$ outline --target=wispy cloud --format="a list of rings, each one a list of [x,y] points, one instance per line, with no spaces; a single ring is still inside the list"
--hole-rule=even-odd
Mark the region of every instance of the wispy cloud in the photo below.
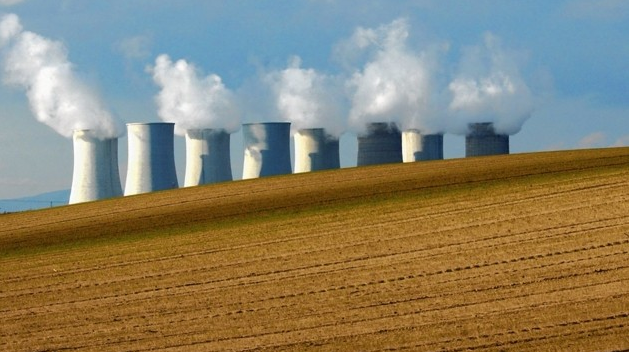
[[[128,37],[121,40],[114,45],[115,50],[119,52],[126,58],[132,60],[143,60],[149,58],[151,55],[152,38],[148,35],[135,35],[137,36]]]
[[[9,6],[17,4],[22,2],[25,0],[0,0],[0,5],[3,6]]]
[[[33,180],[28,178],[27,178],[0,178],[0,186],[8,187],[19,186],[33,186],[38,184]]]
[[[582,149],[595,148],[604,147],[606,140],[606,136],[603,132],[595,132],[588,135],[580,139],[577,146]]]
[[[607,20],[619,20],[629,17],[629,1],[623,0],[573,0],[575,1],[568,2],[564,10],[566,15],[573,18],[580,19]]]
[[[625,135],[616,139],[616,140],[612,146],[614,147],[618,147],[629,146],[629,135]]]

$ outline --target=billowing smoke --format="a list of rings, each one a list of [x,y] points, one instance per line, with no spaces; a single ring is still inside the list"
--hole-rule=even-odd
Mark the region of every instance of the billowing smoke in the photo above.
[[[324,128],[328,134],[338,137],[343,133],[346,127],[346,121],[343,109],[343,88],[341,79],[319,73],[313,69],[301,68],[301,59],[296,56],[291,58],[288,66],[285,70],[269,72],[264,78],[273,91],[277,109],[283,120],[291,121],[291,126],[294,131],[306,128]]]
[[[2,17],[0,21],[0,43],[3,47],[5,83],[23,88],[26,92],[32,111],[38,120],[46,124],[63,136],[71,137],[74,130],[93,130],[95,135],[101,138],[110,138],[120,136],[124,131],[124,125],[106,110],[94,91],[77,77],[72,65],[68,60],[66,48],[59,42],[48,39],[34,33],[23,30],[18,16],[10,14]]]
[[[465,134],[468,123],[477,122],[493,122],[496,132],[503,134],[514,134],[520,131],[523,124],[530,116],[534,107],[534,100],[530,91],[520,74],[516,59],[514,55],[502,49],[499,39],[490,33],[485,33],[483,45],[468,48],[464,51],[456,78],[450,83],[448,87],[452,97],[449,107],[452,119],[449,124],[449,129],[451,133]]]
[[[364,132],[365,124],[373,122],[396,122],[401,129],[414,128],[419,129],[427,133],[441,132],[441,122],[437,119],[433,81],[431,74],[434,70],[434,61],[428,51],[417,53],[410,49],[407,43],[409,35],[409,25],[403,18],[375,29],[358,28],[348,43],[355,50],[345,50],[348,52],[358,50],[371,51],[370,59],[359,72],[355,72],[348,82],[352,105],[349,117],[349,125],[358,133]]]
[[[203,77],[196,67],[183,59],[173,63],[168,55],[162,55],[157,57],[154,67],[148,69],[152,72],[154,82],[162,88],[156,97],[156,101],[158,105],[158,114],[162,120],[175,123],[175,132],[180,135],[184,135],[187,129],[203,129],[207,128],[224,130],[229,133],[235,132],[240,126],[240,111],[237,106],[233,93],[227,89],[218,75],[213,74]]]

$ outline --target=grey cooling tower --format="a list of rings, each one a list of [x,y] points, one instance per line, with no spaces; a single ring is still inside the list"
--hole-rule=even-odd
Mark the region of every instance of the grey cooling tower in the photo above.
[[[178,187],[174,156],[174,123],[161,123],[133,123],[127,124],[128,132],[128,166],[124,195],[131,195],[174,188]]]
[[[367,125],[367,135],[358,137],[358,143],[357,166],[361,166],[402,162],[402,145],[400,132],[396,125],[392,123],[372,123]]]
[[[106,139],[100,139],[90,130],[76,130],[73,134],[74,156],[74,165],[72,186],[69,200],[69,204],[85,202],[113,197],[122,196],[122,191],[118,166],[118,141],[116,138]]]
[[[291,167],[290,150],[290,123],[286,122],[274,122],[272,123],[259,123],[243,124],[244,152],[243,179],[248,179],[275,175],[288,174],[292,173]]]
[[[403,131],[402,136],[402,140],[403,162],[411,162],[431,160],[443,160],[443,134],[422,134],[419,130],[413,129]]]
[[[186,187],[232,180],[230,153],[230,134],[223,130],[203,129],[186,130],[186,165],[184,186]]]
[[[339,140],[327,134],[323,128],[315,128],[313,129],[302,129],[296,132],[294,136],[295,148],[295,163],[294,172],[297,173],[340,168],[339,147]]]
[[[509,154],[509,135],[496,134],[492,123],[484,122],[482,123],[472,123],[468,124],[468,133],[466,136],[466,157],[482,156],[491,155]]]

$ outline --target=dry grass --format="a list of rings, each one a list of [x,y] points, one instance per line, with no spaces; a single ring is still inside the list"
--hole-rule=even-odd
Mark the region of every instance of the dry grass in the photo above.
[[[521,155],[350,169],[199,187],[0,217],[0,350],[17,351],[80,349],[103,351],[140,350],[239,350],[262,349],[303,350],[533,350],[629,350],[629,148]]]

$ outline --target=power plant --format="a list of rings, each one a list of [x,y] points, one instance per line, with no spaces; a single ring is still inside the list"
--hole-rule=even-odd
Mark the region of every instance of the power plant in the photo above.
[[[124,196],[169,189],[178,187],[174,153],[174,123],[158,122],[154,123],[128,123],[128,165]],[[123,195],[118,168],[118,142],[117,138],[101,139],[92,130],[76,130],[73,135],[74,149],[74,168],[69,204],[98,200]],[[367,135],[358,136],[357,166],[444,159],[443,134],[423,134],[417,129],[410,129],[400,133],[395,123],[379,123],[367,124]],[[290,122],[269,122],[243,124],[244,154],[243,179],[247,179],[292,173],[290,150]],[[187,187],[233,180],[230,153],[230,134],[221,129],[191,129],[186,132],[186,164],[184,185]],[[340,168],[339,139],[328,135],[323,128],[299,129],[294,135],[295,154],[294,173]],[[492,122],[469,123],[466,138],[466,157],[503,154],[509,154],[509,136],[496,133]]]
[[[481,123],[472,123],[468,124],[468,132],[465,141],[465,145],[466,157],[483,156],[492,155],[509,154],[509,135],[496,134],[493,123],[487,122],[483,122]]]
[[[403,162],[410,162],[434,160],[443,160],[443,134],[422,134],[418,129],[410,129],[402,132],[402,146]]]
[[[121,187],[118,165],[118,138],[100,139],[92,130],[76,130],[73,135],[74,149],[74,168],[69,204],[91,201],[124,195],[131,195],[169,189],[178,187],[174,153],[174,123],[158,122],[154,123],[127,123],[128,137],[128,166],[124,194]],[[357,166],[444,159],[443,134],[423,134],[417,129],[410,129],[400,133],[395,123],[368,123],[366,135],[358,136]],[[243,124],[244,154],[243,179],[247,179],[292,173],[290,150],[290,122],[268,122]],[[186,152],[185,187],[233,180],[230,153],[230,134],[222,129],[191,129],[186,132]],[[295,154],[294,173],[340,168],[339,139],[328,135],[323,128],[299,129],[294,135]],[[509,136],[496,133],[492,122],[468,123],[468,132],[465,139],[466,157],[503,154],[509,154]]]
[[[268,122],[266,123],[255,123],[243,124],[244,153],[243,174],[243,179],[248,179],[275,175],[292,174],[290,152],[290,122]]]
[[[156,123],[127,123],[128,135],[128,165],[126,182],[124,196],[175,188],[178,187],[174,156],[174,123],[160,122]]]
[[[383,123],[371,123],[367,125],[367,134],[363,136],[358,136],[357,166],[361,166],[381,164],[402,162],[402,144],[400,131],[394,123]]]
[[[187,187],[233,180],[232,176],[230,154],[230,134],[223,130],[205,129],[192,129],[186,131],[186,160],[185,179],[184,186]]]
[[[329,135],[323,128],[314,128],[312,129],[302,129],[297,131],[294,135],[294,151],[295,161],[294,172],[297,173],[340,168],[339,145],[339,139]]]
[[[120,196],[123,194],[120,179],[118,165],[118,142],[117,138],[100,139],[92,130],[74,130],[73,135],[74,161],[73,177],[71,191],[69,200],[69,204],[73,204]]]

